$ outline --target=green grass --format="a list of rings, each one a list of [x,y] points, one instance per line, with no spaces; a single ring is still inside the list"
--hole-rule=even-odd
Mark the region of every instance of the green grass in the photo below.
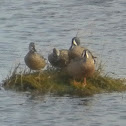
[[[84,87],[81,86],[83,81],[81,80],[76,80],[77,86],[76,86],[73,84],[74,82],[73,78],[69,77],[64,71],[56,69],[49,67],[40,74],[38,73],[40,72],[36,72],[28,74],[28,72],[21,71],[17,72],[19,66],[17,66],[9,77],[3,81],[4,88],[6,89],[10,89],[18,91],[25,91],[38,92],[42,94],[50,94],[62,96],[63,95],[77,96],[82,97],[87,96],[91,96],[98,93],[109,92],[117,91],[119,92],[124,91],[126,90],[126,86],[122,80],[118,79],[103,75],[100,71],[99,68],[96,71],[93,77],[87,79],[87,85]]]

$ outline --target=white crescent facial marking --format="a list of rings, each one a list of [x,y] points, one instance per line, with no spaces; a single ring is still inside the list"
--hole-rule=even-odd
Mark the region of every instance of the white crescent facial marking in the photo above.
[[[86,50],[86,57],[89,58],[89,56]]]
[[[77,44],[74,38],[73,43],[76,47],[77,45]]]

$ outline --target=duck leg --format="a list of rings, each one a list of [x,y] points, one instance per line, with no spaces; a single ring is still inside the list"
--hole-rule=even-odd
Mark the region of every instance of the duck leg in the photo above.
[[[39,76],[39,83],[42,81],[40,80],[42,71],[40,69],[39,73],[38,78]]]
[[[38,76],[34,78],[39,81],[40,84],[41,80],[41,78],[40,80],[42,71],[40,69],[38,72]]]
[[[77,86],[77,84],[75,78],[73,80],[73,85],[76,86]]]
[[[76,88],[79,84],[75,79],[74,77],[73,82],[73,84]]]
[[[31,71],[33,70],[29,69],[28,74],[31,74]]]
[[[84,77],[84,81],[82,86],[85,87],[87,85],[86,81],[86,77]]]

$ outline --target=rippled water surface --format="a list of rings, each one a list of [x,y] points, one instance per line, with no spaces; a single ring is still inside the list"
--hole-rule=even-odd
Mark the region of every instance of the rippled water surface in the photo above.
[[[126,108],[125,110],[126,102],[126,94],[112,93],[114,94],[107,94],[95,95],[94,97],[82,98],[59,97],[51,97],[47,96],[41,97],[40,96],[35,98],[34,97],[30,97],[24,93],[20,94],[18,93],[1,91],[0,94],[1,98],[0,99],[1,106],[0,104],[0,118],[1,126],[15,126],[13,125],[20,126],[50,126],[65,126],[78,126],[76,125],[85,126],[125,126],[126,122]]]
[[[16,64],[20,62],[24,67],[24,63],[23,59],[26,54],[28,50],[28,44],[31,42],[36,42],[37,48],[46,58],[51,51],[53,47],[69,49],[72,37],[74,37],[77,33],[81,40],[81,44],[88,48],[103,62],[104,66],[105,72],[112,76],[117,77],[126,77],[126,57],[125,53],[126,47],[126,0],[64,0],[23,0],[19,1],[15,0],[1,0],[0,3],[0,72],[1,70],[0,79],[1,82],[7,75],[12,67]],[[125,108],[126,100],[125,93],[123,94],[116,93],[112,94],[105,94],[97,95],[93,97],[85,98],[56,97],[44,96],[46,97],[31,98],[27,93],[21,93],[5,91],[2,89],[0,92],[0,125],[3,126],[29,126],[33,125],[42,126],[40,125],[49,126],[60,126],[64,125],[69,126],[73,125],[98,126],[104,125],[105,126],[124,126],[126,122],[126,112]]]

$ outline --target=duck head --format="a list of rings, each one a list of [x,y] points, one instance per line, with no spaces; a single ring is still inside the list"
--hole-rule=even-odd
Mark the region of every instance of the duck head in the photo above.
[[[82,54],[82,57],[84,60],[85,63],[88,59],[89,60],[94,64],[95,64],[95,61],[93,57],[89,55],[91,54],[88,53],[91,53],[87,50],[84,50]]]
[[[58,49],[54,48],[53,51],[54,56],[58,58],[60,55],[60,51]]]
[[[87,59],[89,58],[88,50],[84,50],[82,54],[82,58]]]
[[[37,52],[35,48],[35,45],[32,41],[29,45],[29,51],[33,52]]]
[[[74,37],[73,39],[72,37],[72,41],[70,49],[71,49],[75,46],[79,46],[80,44],[80,39],[78,37]]]

